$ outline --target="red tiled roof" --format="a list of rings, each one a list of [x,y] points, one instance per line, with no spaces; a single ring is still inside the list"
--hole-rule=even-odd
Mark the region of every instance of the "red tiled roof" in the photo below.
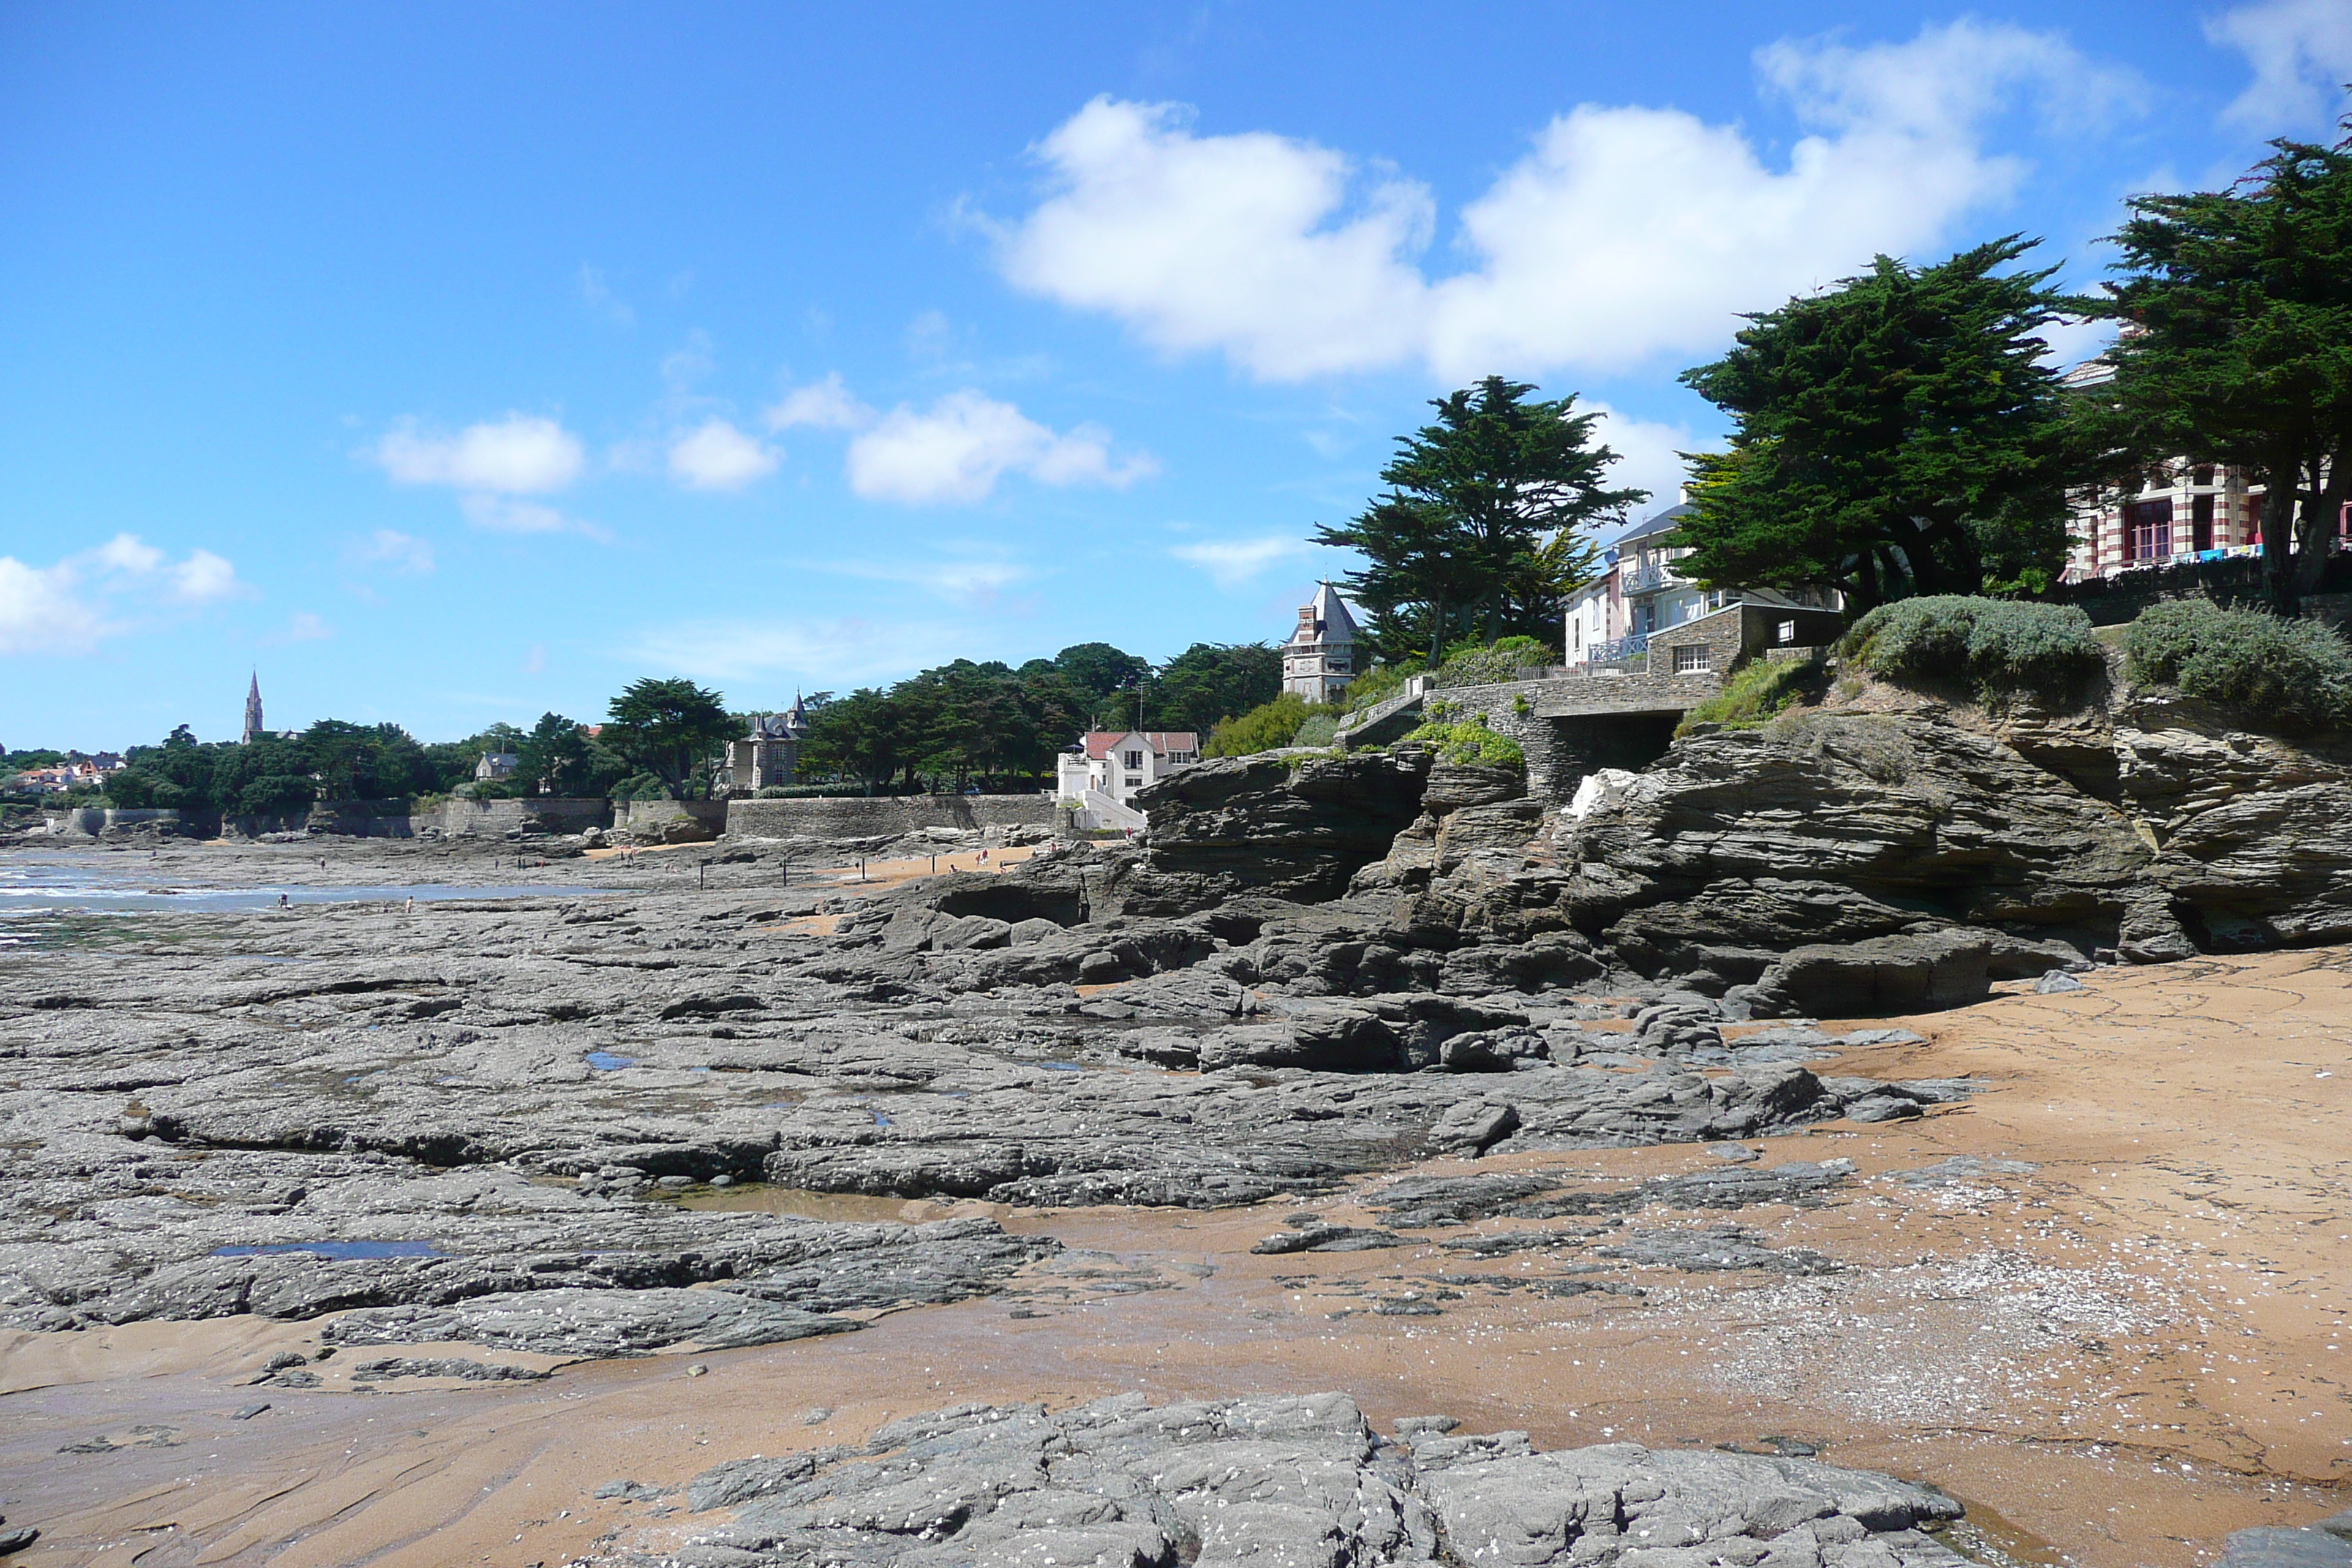
[[[1117,743],[1132,735],[1139,735],[1155,752],[1164,755],[1171,752],[1197,752],[1199,747],[1196,732],[1135,731],[1092,731],[1084,736],[1086,753],[1090,760],[1103,760]]]

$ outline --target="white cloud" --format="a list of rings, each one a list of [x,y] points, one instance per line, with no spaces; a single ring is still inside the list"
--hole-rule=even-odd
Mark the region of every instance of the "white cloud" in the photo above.
[[[875,411],[850,395],[837,372],[830,374],[823,380],[793,389],[762,415],[768,428],[772,432],[798,426],[843,431],[860,430],[874,421]]]
[[[647,629],[622,651],[633,666],[676,672],[706,681],[798,679],[809,688],[841,690],[901,677],[914,669],[945,662],[960,652],[961,629],[933,619],[896,625],[855,619],[795,623],[769,618],[719,618]]]
[[[354,545],[348,552],[349,560],[359,564],[383,564],[394,572],[407,574],[425,574],[434,571],[436,563],[430,542],[395,531],[379,529],[366,541]]]
[[[166,557],[163,552],[145,543],[135,535],[122,532],[89,553],[95,562],[110,569],[142,574],[152,572],[162,565]]]
[[[1633,419],[1600,403],[1580,402],[1579,407],[1600,416],[1594,431],[1596,442],[1607,445],[1618,457],[1603,479],[1611,488],[1639,488],[1650,492],[1650,500],[1631,509],[1631,517],[1643,518],[1677,503],[1679,487],[1687,475],[1678,453],[1709,449],[1720,441],[1701,439],[1688,426]]]
[[[1008,562],[990,560],[953,560],[931,563],[903,563],[839,562],[817,564],[814,569],[869,580],[901,583],[919,586],[946,598],[992,601],[1002,591],[1034,575],[1028,568]]]
[[[1941,243],[1966,215],[2007,201],[2029,172],[2024,162],[1986,150],[1990,121],[2021,101],[2079,129],[2127,105],[2129,75],[2095,65],[2056,35],[1967,20],[1925,29],[1908,43],[1855,47],[1823,41],[1774,44],[1756,57],[1765,88],[1790,100],[1807,130],[1781,166],[1769,165],[1743,132],[1675,110],[1583,105],[1556,119],[1460,217],[1466,270],[1433,279],[1420,264],[1435,223],[1428,191],[1390,171],[1362,171],[1339,152],[1265,133],[1198,136],[1177,107],[1095,100],[1036,146],[1050,189],[1028,216],[994,230],[1004,276],[1021,289],[1121,320],[1148,342],[1172,352],[1218,351],[1260,379],[1285,380],[1419,362],[1446,379],[1571,365],[1607,373],[1721,346],[1738,314],[1854,273],[1877,251],[1919,256]]]
[[[1009,280],[1022,289],[1122,319],[1157,347],[1180,353],[1218,348],[1263,378],[1282,379],[1392,363],[1412,354],[1425,326],[1425,286],[1406,257],[1427,244],[1434,206],[1423,186],[1393,178],[1378,181],[1354,213],[1342,213],[1355,170],[1341,153],[1265,133],[1196,137],[1181,107],[1122,102],[1097,97],[1035,148],[1051,173],[1053,195],[1002,237],[1001,263]]]
[[[75,575],[66,564],[37,569],[13,557],[0,555],[0,655],[83,654],[118,627],[110,626],[100,611],[75,593]]]
[[[1048,485],[1097,484],[1120,489],[1159,471],[1156,460],[1141,452],[1114,462],[1107,431],[1083,425],[1062,436],[1026,417],[1015,407],[968,388],[948,395],[921,414],[902,404],[851,442],[846,458],[852,489],[862,498],[914,503],[973,502],[986,498],[1005,471],[1024,472]]]
[[[672,478],[688,488],[713,490],[737,490],[775,471],[781,460],[775,453],[724,419],[711,418],[694,430],[678,437],[669,447],[667,462]]]
[[[250,590],[236,578],[232,563],[210,551],[196,548],[186,560],[170,568],[173,594],[179,599],[195,605],[248,594]]]
[[[373,457],[395,481],[414,484],[440,484],[476,493],[529,494],[559,490],[570,485],[581,473],[585,458],[581,441],[553,419],[511,412],[501,421],[478,423],[451,437],[425,432],[413,418],[397,421],[378,443]]]
[[[553,507],[538,502],[483,495],[469,495],[460,498],[460,510],[473,525],[489,531],[520,534],[542,534],[570,531],[598,540],[610,540],[609,531],[593,523],[572,518]]]
[[[291,643],[323,640],[334,636],[334,628],[314,612],[301,611],[293,614],[283,639]]]
[[[1308,546],[1304,540],[1280,536],[1268,536],[1252,540],[1190,543],[1171,548],[1169,553],[1208,573],[1220,587],[1234,588],[1255,578],[1276,563],[1305,552]]]
[[[199,548],[176,563],[167,563],[167,553],[126,532],[47,567],[36,567],[14,557],[0,556],[0,654],[86,654],[103,639],[137,630],[142,624],[180,613],[175,607],[206,605],[235,597],[256,597],[255,590],[236,577],[232,563],[214,552]]]
[[[2341,105],[2340,85],[2352,79],[2352,8],[2342,0],[2260,0],[2206,21],[2208,41],[2241,51],[2253,70],[2253,80],[2224,111],[2224,121],[2257,134],[2284,131],[2318,131],[2333,123]]]

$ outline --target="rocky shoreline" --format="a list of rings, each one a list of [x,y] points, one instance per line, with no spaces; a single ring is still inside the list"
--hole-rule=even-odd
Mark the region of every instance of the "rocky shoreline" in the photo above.
[[[1430,1229],[1478,1225],[1465,1267],[1561,1239],[1492,1227],[1587,1220],[1594,1265],[1803,1279],[1837,1260],[1775,1241],[1753,1217],[1843,1196],[1850,1163],[1756,1153],[1759,1141],[1959,1113],[1996,1085],[1969,1075],[1862,1074],[1838,1066],[1921,1037],[1877,1020],[1972,1004],[2021,980],[2063,994],[2098,965],[2326,941],[2352,929],[2352,850],[2337,851],[2352,789],[2339,760],[2222,731],[2174,705],[1991,718],[1932,699],[1882,690],[1754,730],[1702,731],[1643,774],[1598,774],[1566,805],[1529,800],[1513,771],[1444,765],[1417,748],[1213,762],[1155,788],[1148,848],[1077,844],[866,886],[809,868],[805,847],[713,845],[616,859],[574,840],[499,850],[358,844],[173,847],[153,863],[236,881],[358,888],[531,880],[577,896],[298,903],[294,908],[142,915],[0,957],[0,1102],[8,1150],[0,1216],[0,1326],[38,1336],[243,1318],[317,1326],[317,1346],[376,1368],[366,1382],[507,1380],[568,1361],[792,1343],[996,1294],[1071,1264],[1052,1225],[1008,1226],[1011,1215],[1103,1206],[1311,1205],[1251,1250],[1299,1258],[1426,1247]],[[1718,1164],[1615,1186],[1504,1170],[1532,1155],[1679,1146],[1719,1148]],[[1334,1415],[1313,1443],[1363,1449],[1346,1473],[1407,1499],[1439,1482]],[[1329,1219],[1322,1206],[1368,1176],[1451,1160],[1473,1170],[1403,1181],[1361,1218]],[[1910,1562],[1931,1547],[1853,1537],[1748,1561]],[[1164,1499],[1129,1518],[1133,1562],[1178,1549]],[[1070,1434],[1070,1417],[995,1411],[957,1430]],[[913,1224],[828,1211],[816,1196],[919,1205]],[[278,1388],[319,1386],[309,1352],[266,1373]],[[1568,1272],[1549,1299],[1640,1288]],[[797,1213],[733,1202],[730,1191],[809,1194]],[[1711,1218],[1696,1229],[1626,1224],[1658,1207]],[[835,1546],[729,1547],[797,1562]],[[1341,1553],[1423,1549],[1412,1531]]]

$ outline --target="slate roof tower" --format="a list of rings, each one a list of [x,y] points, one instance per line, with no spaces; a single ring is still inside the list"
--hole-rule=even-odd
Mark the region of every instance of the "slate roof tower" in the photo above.
[[[264,720],[262,700],[258,689],[257,669],[254,673],[246,703],[242,742],[250,743],[264,734]]]

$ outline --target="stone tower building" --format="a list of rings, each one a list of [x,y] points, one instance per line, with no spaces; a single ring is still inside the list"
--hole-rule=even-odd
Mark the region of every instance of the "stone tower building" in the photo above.
[[[265,732],[262,700],[258,690],[257,671],[254,672],[246,704],[242,742],[251,743]]]
[[[1315,705],[1337,701],[1353,679],[1358,629],[1343,599],[1332,584],[1324,581],[1308,605],[1299,607],[1297,627],[1283,649],[1283,689]]]

